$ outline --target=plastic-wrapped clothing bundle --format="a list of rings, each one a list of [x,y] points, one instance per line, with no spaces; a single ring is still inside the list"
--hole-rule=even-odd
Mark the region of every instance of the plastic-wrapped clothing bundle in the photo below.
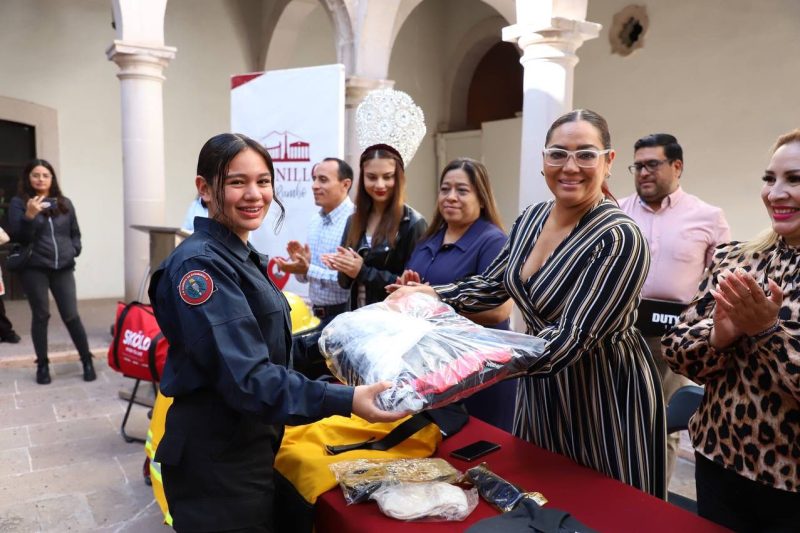
[[[348,385],[370,384],[385,380],[393,382],[393,387],[379,395],[378,404],[384,411],[416,411],[443,406],[466,397],[501,380],[525,373],[540,359],[545,350],[545,340],[515,332],[485,328],[459,315],[448,305],[428,295],[414,293],[403,298],[372,304],[338,316],[324,329],[318,344],[332,374]]]
[[[400,520],[463,521],[476,508],[478,501],[478,494],[475,489],[465,490],[459,487],[443,482],[432,482],[428,483],[403,483],[395,485],[386,485],[375,491],[370,497],[377,502],[381,511],[387,516]]]

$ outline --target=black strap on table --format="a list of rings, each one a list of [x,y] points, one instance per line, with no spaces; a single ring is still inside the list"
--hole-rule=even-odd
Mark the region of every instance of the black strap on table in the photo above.
[[[348,451],[360,449],[371,450],[385,451],[397,445],[416,433],[433,421],[423,413],[417,413],[396,427],[382,438],[377,440],[373,437],[365,441],[357,443],[338,445],[324,445],[329,455],[336,455]]]

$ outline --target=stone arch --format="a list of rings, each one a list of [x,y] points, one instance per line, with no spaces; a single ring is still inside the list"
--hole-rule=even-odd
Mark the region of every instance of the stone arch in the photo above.
[[[263,42],[259,69],[264,70],[287,67],[280,58],[293,52],[298,39],[302,36],[301,26],[304,18],[320,5],[332,23],[337,61],[344,64],[348,75],[353,71],[355,64],[355,37],[349,12],[345,0],[308,0],[304,1],[290,0],[276,0],[262,15],[262,28]]]
[[[291,58],[299,39],[304,35],[301,30],[302,24],[305,18],[321,5],[325,8],[325,2],[309,0],[278,0],[267,11],[262,14],[264,39],[263,70],[270,70],[286,68],[291,65],[285,58]]]
[[[496,16],[482,21],[466,31],[460,44],[456,48],[458,55],[448,60],[449,68],[445,75],[444,116],[442,122],[443,129],[450,131],[464,130],[466,126],[466,113],[468,93],[473,74],[478,64],[487,52],[501,40],[501,30],[508,22],[501,16]]]
[[[479,0],[492,8],[505,20],[504,26],[514,24],[516,20],[516,0]],[[390,44],[393,45],[397,35],[408,17],[415,8],[425,0],[402,0],[401,4],[398,9],[394,25]]]
[[[355,69],[356,47],[356,43],[352,20],[347,4],[344,0],[320,0],[331,19],[334,30],[337,59],[339,62],[345,65],[345,71],[348,76],[353,74]]]
[[[466,106],[468,91],[472,75],[477,65],[490,48],[502,40],[502,29],[516,22],[516,0],[477,0],[497,11],[497,15],[483,20],[465,32],[461,42],[457,48],[458,52],[448,59],[448,69],[445,73],[443,116],[440,125],[445,130],[453,130],[464,129],[466,122]],[[389,54],[394,47],[397,36],[410,15],[425,0],[401,0],[394,16],[394,24],[391,35]]]
[[[410,15],[424,0],[402,0],[398,8],[391,33],[391,38],[390,45],[393,47],[397,37],[403,25]]]
[[[480,0],[484,3],[495,9],[505,20],[508,25],[516,23],[516,6],[517,0]]]
[[[358,39],[355,51],[354,75],[371,79],[383,79],[387,77],[394,39],[393,29],[397,26],[398,16],[401,12],[401,7],[406,3],[411,3],[414,7],[423,0],[381,0],[380,4],[373,1],[365,3],[361,12],[353,14],[361,24],[359,28]]]

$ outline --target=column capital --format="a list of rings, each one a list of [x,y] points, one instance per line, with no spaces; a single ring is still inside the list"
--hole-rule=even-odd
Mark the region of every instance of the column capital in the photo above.
[[[548,26],[529,24],[516,24],[503,28],[502,33],[503,40],[509,42],[516,42],[526,55],[522,60],[534,58],[563,58],[574,56],[577,49],[587,40],[597,38],[602,28],[601,24],[580,20],[569,19],[561,17],[552,17]],[[535,52],[528,47],[536,44],[546,45]]]
[[[369,78],[356,76],[351,76],[346,79],[345,88],[345,104],[346,108],[351,108],[355,107],[362,102],[366,95],[371,91],[376,89],[393,88],[394,84],[394,80]]]
[[[117,64],[121,68],[117,75],[121,79],[137,78],[164,81],[163,70],[175,56],[177,51],[175,47],[141,44],[115,40],[106,51],[107,58]]]
[[[523,53],[520,61],[523,66],[523,115],[520,163],[519,198],[520,209],[532,203],[542,201],[553,196],[542,180],[529,179],[542,169],[542,153],[528,148],[545,146],[545,133],[553,120],[572,108],[574,68],[578,61],[577,49],[587,40],[597,38],[602,25],[583,20],[580,16],[560,17],[549,15],[538,20],[532,17],[525,23],[517,24],[503,28],[502,36],[505,41],[516,42]],[[551,7],[576,7],[577,3],[552,1]],[[532,7],[529,14],[536,15],[536,7]],[[524,4],[531,7],[533,2]],[[522,5],[522,1],[518,0],[518,5]]]

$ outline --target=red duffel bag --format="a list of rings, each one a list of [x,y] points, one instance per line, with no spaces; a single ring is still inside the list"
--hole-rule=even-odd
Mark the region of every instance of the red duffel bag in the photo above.
[[[108,363],[110,367],[128,377],[156,382],[160,381],[167,354],[168,342],[161,332],[153,312],[152,306],[135,301],[130,303],[118,302],[117,311],[117,316],[114,328],[114,337],[109,347],[108,356]]]

